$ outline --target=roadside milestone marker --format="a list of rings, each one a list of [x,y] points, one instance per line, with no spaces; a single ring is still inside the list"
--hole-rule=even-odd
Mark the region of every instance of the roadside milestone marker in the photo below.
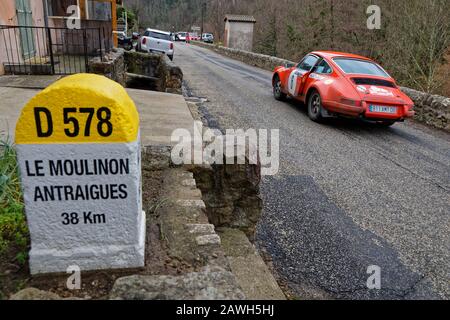
[[[82,271],[90,270],[144,267],[145,229],[145,214],[142,210],[140,136],[139,127],[139,115],[133,102],[123,87],[106,77],[89,74],[79,74],[64,78],[54,83],[38,94],[24,107],[16,126],[15,141],[17,148],[27,218],[31,236],[30,266],[31,274],[59,272],[66,272],[67,268],[74,265],[79,266]]]

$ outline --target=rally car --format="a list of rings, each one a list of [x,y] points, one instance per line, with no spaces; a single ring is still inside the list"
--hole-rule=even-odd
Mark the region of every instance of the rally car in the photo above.
[[[389,127],[398,121],[403,121],[407,118],[415,116],[413,110],[414,102],[400,90],[395,81],[380,65],[368,58],[352,54],[326,51],[317,51],[307,55],[295,66],[284,65],[275,68],[272,81],[274,97],[278,100],[283,100],[289,97],[305,103],[308,109],[308,115],[311,120],[318,122],[328,117],[343,116],[370,120]]]

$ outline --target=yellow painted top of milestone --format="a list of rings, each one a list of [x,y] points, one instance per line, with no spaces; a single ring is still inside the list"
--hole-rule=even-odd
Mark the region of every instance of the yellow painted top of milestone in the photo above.
[[[137,141],[139,126],[139,116],[135,104],[121,85],[103,76],[92,74],[76,74],[62,79],[52,84],[32,98],[23,109],[16,126],[15,139],[16,144],[38,144],[95,143],[123,143]],[[90,117],[90,125],[87,129]]]

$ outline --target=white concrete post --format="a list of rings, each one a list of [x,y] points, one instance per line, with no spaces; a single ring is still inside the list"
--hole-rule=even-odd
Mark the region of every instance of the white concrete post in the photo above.
[[[142,211],[140,138],[139,133],[139,115],[133,102],[122,86],[102,76],[83,74],[78,74],[58,81],[35,96],[24,108],[16,126],[16,142],[27,218],[31,236],[30,267],[32,274],[42,273],[63,272],[70,266],[79,266],[81,271],[118,268],[144,267],[145,215]]]

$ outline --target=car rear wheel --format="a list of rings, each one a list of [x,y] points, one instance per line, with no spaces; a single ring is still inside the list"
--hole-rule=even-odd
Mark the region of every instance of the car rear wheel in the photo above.
[[[273,90],[274,98],[279,101],[284,101],[286,98],[286,93],[285,95],[282,91],[282,85],[279,76],[276,76],[273,82]]]
[[[322,113],[322,100],[320,94],[316,91],[315,91],[309,96],[308,103],[308,115],[311,120],[317,122],[319,122],[323,120]]]
[[[172,62],[174,58],[174,56],[172,55],[168,55],[169,58]]]

